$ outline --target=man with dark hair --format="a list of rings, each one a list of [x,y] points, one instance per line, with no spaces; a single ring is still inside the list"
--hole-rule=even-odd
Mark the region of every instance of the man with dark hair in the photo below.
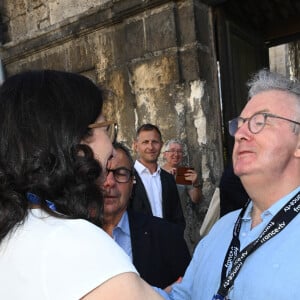
[[[160,218],[150,216],[127,209],[128,204],[130,200],[134,178],[133,173],[133,161],[127,148],[121,144],[115,142],[114,146],[116,151],[115,157],[109,161],[107,168],[107,176],[103,185],[104,195],[104,217],[103,228],[124,250],[132,260],[141,277],[150,284],[159,287],[164,288],[175,281],[184,274],[186,268],[190,260],[190,255],[182,233],[182,228],[178,225],[166,221]]]
[[[185,222],[174,176],[160,168],[158,164],[158,159],[163,144],[161,132],[157,126],[147,123],[138,128],[136,137],[133,144],[134,149],[137,154],[137,159],[134,165],[134,173],[136,181],[133,192],[133,198],[129,206],[134,210],[142,212],[146,214],[164,218],[171,222],[185,226]]]

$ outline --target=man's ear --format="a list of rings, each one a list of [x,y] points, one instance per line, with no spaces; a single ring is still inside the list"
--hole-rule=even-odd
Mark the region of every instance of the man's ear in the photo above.
[[[300,148],[298,147],[295,152],[294,155],[295,153],[295,157],[300,158]]]
[[[136,151],[137,145],[136,144],[136,140],[133,140],[132,145],[132,149],[135,153]]]
[[[300,158],[300,134],[298,134],[298,142],[297,147],[294,153],[295,157]]]

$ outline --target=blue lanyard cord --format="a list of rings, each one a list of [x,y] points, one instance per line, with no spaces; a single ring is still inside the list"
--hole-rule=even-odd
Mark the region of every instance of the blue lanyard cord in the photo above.
[[[234,281],[238,274],[246,258],[258,248],[285,228],[293,218],[297,216],[299,210],[296,208],[300,205],[298,203],[300,200],[300,191],[277,213],[267,225],[258,238],[251,243],[247,246],[240,252],[240,246],[239,235],[241,227],[242,218],[249,203],[249,200],[242,210],[236,222],[233,232],[233,237],[224,260],[221,279],[221,284],[219,288],[218,292],[213,299],[227,299],[226,297],[229,291],[233,285]],[[228,270],[230,266],[232,266],[230,271],[228,275],[226,276]]]
[[[218,294],[217,294],[213,296],[212,300],[228,300],[226,299],[230,300],[228,298]]]
[[[27,193],[26,194],[27,199],[30,203],[38,205],[40,204],[40,198],[36,195],[32,193],[29,192]],[[48,200],[46,200],[47,205],[51,210],[55,211],[56,209],[55,204],[52,202]]]

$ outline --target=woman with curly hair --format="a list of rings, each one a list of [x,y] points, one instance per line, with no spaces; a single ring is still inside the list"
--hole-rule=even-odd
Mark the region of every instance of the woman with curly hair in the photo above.
[[[23,72],[7,79],[0,88],[0,280],[0,299],[28,299],[32,300],[51,299],[59,300],[76,299],[161,299],[153,290],[141,280],[129,259],[111,238],[100,228],[102,217],[102,193],[99,187],[99,181],[104,180],[102,169],[113,155],[113,147],[108,135],[109,127],[116,131],[115,123],[104,120],[102,113],[102,91],[84,76],[60,71],[45,70]]]

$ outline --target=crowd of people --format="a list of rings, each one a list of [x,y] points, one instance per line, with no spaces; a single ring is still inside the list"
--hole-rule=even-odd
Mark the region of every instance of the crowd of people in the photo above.
[[[300,83],[268,70],[260,70],[249,82],[249,99],[239,116],[229,122],[229,130],[235,141],[232,156],[232,163],[224,173],[221,182],[221,206],[222,216],[197,246],[191,259],[184,233],[187,218],[182,207],[186,203],[197,205],[202,198],[200,177],[194,167],[183,163],[185,146],[179,139],[172,139],[163,144],[162,134],[157,126],[149,123],[141,125],[137,130],[132,147],[137,157],[134,162],[128,147],[116,141],[118,126],[114,121],[107,120],[102,112],[103,90],[82,75],[51,70],[25,72],[9,77],[0,88],[0,299],[122,299],[205,300],[209,299],[254,300],[270,299],[277,300],[297,298],[298,258],[297,247],[299,243],[297,228],[300,221],[298,217],[300,194]],[[165,163],[160,167],[158,160],[162,153]]]

